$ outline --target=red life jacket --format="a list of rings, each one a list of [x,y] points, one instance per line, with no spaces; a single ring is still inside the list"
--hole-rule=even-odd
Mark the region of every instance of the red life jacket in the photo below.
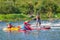
[[[13,26],[10,24],[8,24],[8,28],[11,28]]]
[[[28,22],[24,22],[25,27],[29,30],[31,30],[30,24]]]
[[[31,30],[31,27],[28,25],[25,27],[29,30]]]

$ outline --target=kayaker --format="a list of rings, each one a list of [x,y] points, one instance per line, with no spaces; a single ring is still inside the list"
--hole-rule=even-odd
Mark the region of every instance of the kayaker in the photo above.
[[[40,16],[38,14],[36,17],[36,26],[38,26],[38,28],[41,24]]]
[[[8,26],[8,28],[12,28],[13,27],[11,23],[9,23]]]
[[[24,24],[24,30],[31,30],[31,28],[29,22],[31,21],[25,21]]]

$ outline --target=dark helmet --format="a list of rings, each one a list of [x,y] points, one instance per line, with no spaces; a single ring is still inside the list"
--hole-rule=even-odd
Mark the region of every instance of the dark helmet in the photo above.
[[[10,21],[8,24],[12,24]]]

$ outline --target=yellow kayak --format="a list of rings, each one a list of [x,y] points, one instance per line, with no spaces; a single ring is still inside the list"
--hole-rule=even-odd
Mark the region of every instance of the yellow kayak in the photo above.
[[[3,31],[17,31],[21,28],[15,27],[11,27],[13,28],[3,28]]]

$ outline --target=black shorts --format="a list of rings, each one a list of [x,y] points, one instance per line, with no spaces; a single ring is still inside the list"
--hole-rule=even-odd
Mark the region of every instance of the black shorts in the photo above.
[[[41,24],[41,20],[37,20],[37,23]]]

